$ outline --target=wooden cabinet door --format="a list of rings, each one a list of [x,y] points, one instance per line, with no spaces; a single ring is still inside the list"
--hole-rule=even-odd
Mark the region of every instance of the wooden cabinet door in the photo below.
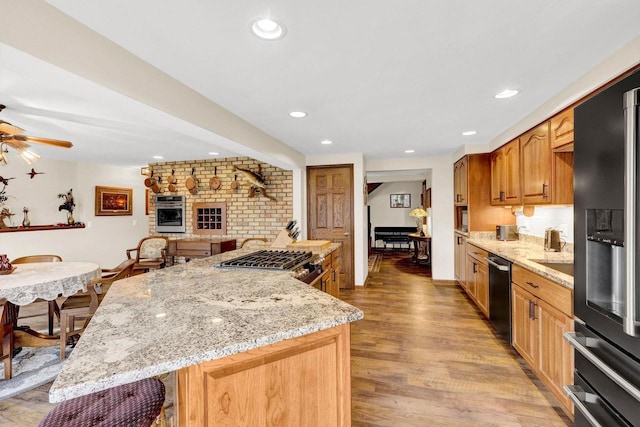
[[[512,345],[531,367],[536,367],[536,341],[535,321],[532,317],[533,311],[532,304],[535,304],[536,298],[528,292],[518,286],[514,283],[512,283]]]
[[[550,186],[552,181],[552,154],[549,137],[549,122],[546,122],[524,134],[521,139],[522,193],[523,204],[548,204],[552,202],[551,194],[552,190]]]
[[[342,266],[340,273],[339,284],[348,289],[354,289],[354,282],[353,267],[354,263],[353,244],[354,225],[353,220],[353,165],[338,165],[334,166],[307,166],[307,189],[308,203],[307,210],[309,239],[328,240],[341,244]]]
[[[467,192],[468,192],[467,184],[468,180],[468,165],[467,158],[463,157],[454,164],[454,201],[455,205],[467,205],[468,196]]]
[[[516,205],[522,203],[521,186],[521,174],[520,143],[520,139],[516,139],[503,146],[504,156],[504,199],[506,205]]]
[[[483,263],[478,263],[476,269],[476,301],[480,309],[487,318],[489,317],[489,276],[488,265]]]
[[[466,289],[465,279],[467,248],[466,241],[466,237],[454,233],[454,271],[455,279]]]
[[[491,165],[491,205],[501,205],[505,204],[504,196],[505,196],[504,190],[505,176],[505,167],[504,150],[500,148],[491,153],[490,159]]]
[[[537,371],[539,376],[566,408],[572,407],[570,400],[562,388],[573,383],[573,350],[569,343],[563,339],[563,333],[574,330],[571,318],[542,300],[538,300],[537,315],[537,333],[538,337],[537,362]]]
[[[559,149],[562,151],[561,147],[574,142],[574,110],[570,108],[554,116],[550,121],[550,134],[551,146],[552,150]]]
[[[466,290],[469,296],[475,301],[477,300],[476,294],[477,290],[477,263],[473,257],[467,255],[466,262]]]

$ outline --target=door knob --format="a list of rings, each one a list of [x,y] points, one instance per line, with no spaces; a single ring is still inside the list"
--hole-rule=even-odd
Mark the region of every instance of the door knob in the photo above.
[[[349,232],[345,232],[344,235],[344,236],[348,236],[351,234]]]

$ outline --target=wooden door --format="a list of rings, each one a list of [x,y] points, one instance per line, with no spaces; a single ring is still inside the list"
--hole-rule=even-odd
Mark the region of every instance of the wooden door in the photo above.
[[[504,200],[506,205],[515,205],[521,203],[522,199],[521,194],[520,159],[520,141],[515,139],[504,146],[504,175],[505,179],[504,184]]]
[[[342,288],[351,289],[355,288],[353,269],[354,264],[353,237],[354,224],[353,219],[353,165],[334,165],[330,166],[307,166],[307,190],[308,200],[307,205],[308,227],[307,234],[309,239],[328,240],[341,244],[342,254],[342,267],[340,273],[339,283]]]
[[[570,344],[563,338],[563,334],[573,330],[572,320],[565,314],[543,301],[539,300],[537,312],[537,333],[539,337],[538,344],[538,364],[536,369],[543,382],[548,386],[565,407],[571,407],[570,400],[563,390],[564,385],[573,384],[573,350]]]
[[[513,283],[512,284],[512,345],[531,367],[536,367],[536,341],[535,320],[531,318],[533,312],[532,307],[536,300],[531,294]]]
[[[501,148],[491,153],[490,159],[491,165],[491,205],[504,205],[504,197],[505,169],[504,150]]]
[[[551,173],[552,155],[549,136],[549,122],[546,122],[541,125],[528,132],[521,137],[522,191],[524,204],[546,204],[551,203]]]
[[[574,110],[570,108],[554,116],[550,121],[551,133],[550,131],[551,145],[551,149],[557,149],[561,147],[574,142]]]

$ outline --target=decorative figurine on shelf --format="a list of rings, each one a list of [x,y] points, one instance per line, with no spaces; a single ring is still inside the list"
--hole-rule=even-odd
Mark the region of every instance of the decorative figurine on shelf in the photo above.
[[[423,222],[422,218],[423,218],[427,217],[427,213],[422,207],[414,209],[410,212],[410,216],[416,218],[417,232],[420,236],[425,236],[423,229]]]
[[[4,206],[0,212],[0,227],[1,229],[10,228],[10,226],[5,223],[4,220],[7,219],[11,220],[11,216],[15,215],[14,214],[10,212],[8,208],[5,207]]]
[[[75,207],[74,198],[73,199],[72,188],[66,194],[64,193],[58,194],[58,198],[62,198],[66,201],[58,207],[59,211],[66,210],[68,211],[67,218],[67,225],[74,225],[75,221],[73,217],[73,211]]]
[[[30,221],[28,215],[29,209],[26,207],[23,208],[24,217],[22,222],[22,226],[25,227],[25,228],[30,226]]]

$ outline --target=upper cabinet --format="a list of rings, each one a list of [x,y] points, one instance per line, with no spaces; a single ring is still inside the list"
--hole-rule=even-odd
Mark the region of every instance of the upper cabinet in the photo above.
[[[551,191],[552,173],[552,153],[549,135],[549,122],[545,122],[520,137],[521,145],[522,189],[522,204],[529,205],[548,204],[552,203]]]
[[[520,149],[519,140],[516,139],[491,153],[491,205],[516,205],[521,203],[520,178]]]
[[[468,201],[468,164],[467,157],[463,157],[454,164],[454,205],[467,205]]]
[[[550,128],[551,148],[555,151],[573,151],[574,135],[574,111],[572,107],[554,116],[550,121]]]

